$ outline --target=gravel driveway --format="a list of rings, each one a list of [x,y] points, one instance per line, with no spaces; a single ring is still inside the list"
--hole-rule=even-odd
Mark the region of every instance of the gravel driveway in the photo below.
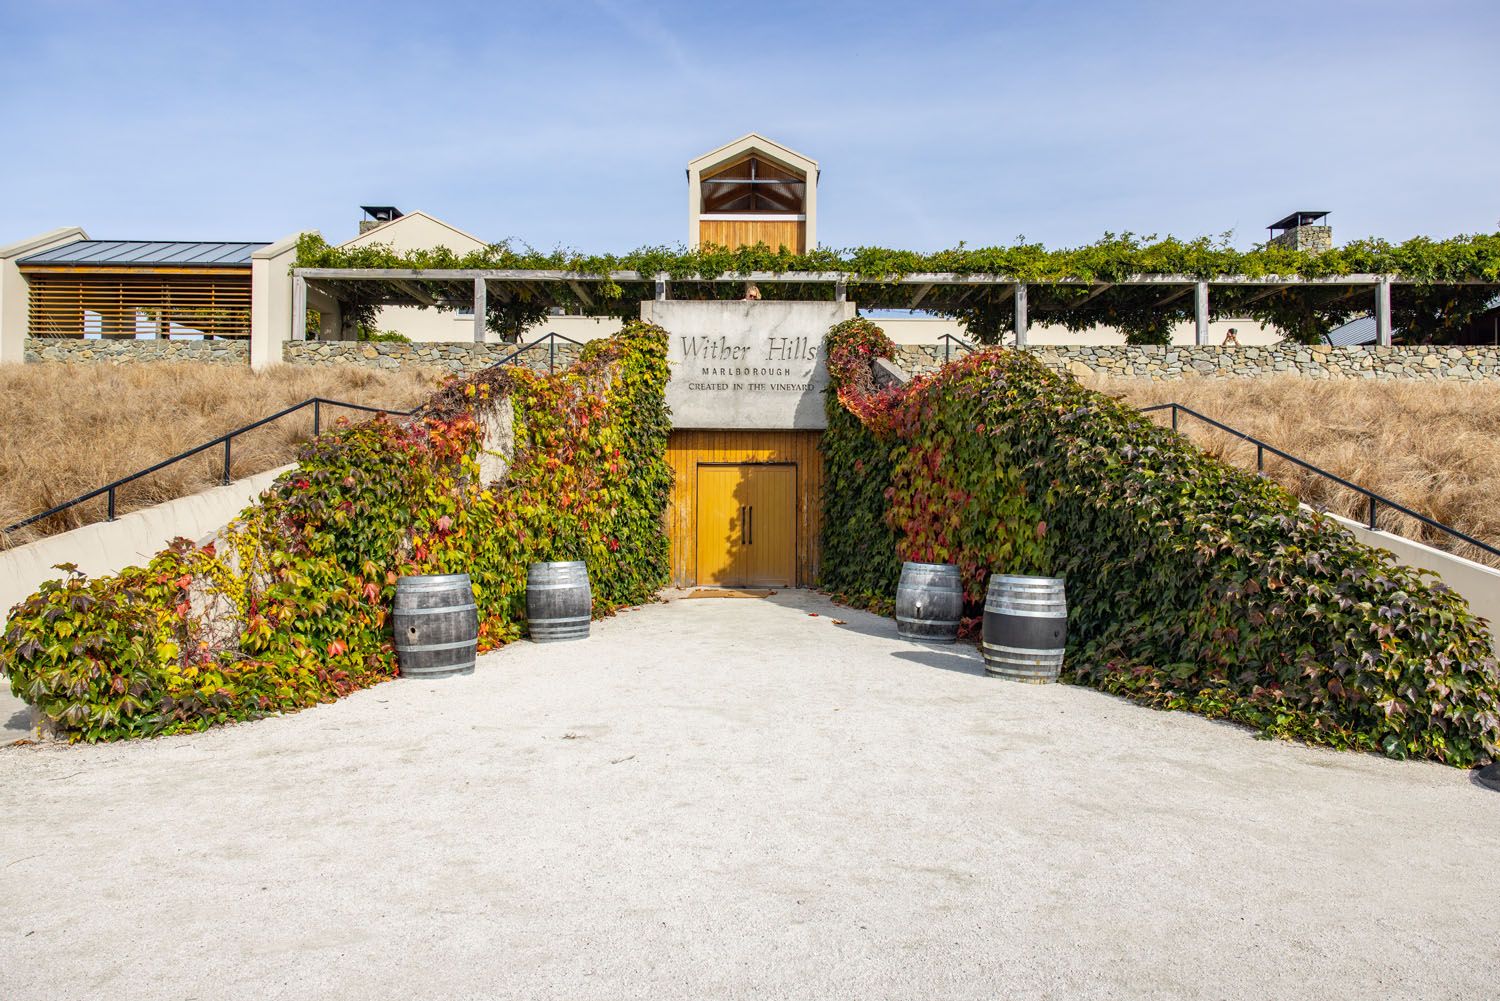
[[[1259,741],[1240,728],[1144,709],[1079,687],[1027,687],[985,677],[971,649],[926,649],[899,642],[889,621],[837,608],[810,592],[784,592],[766,600],[673,600],[598,623],[587,642],[543,646],[521,643],[483,658],[472,678],[394,682],[301,714],[185,737],[100,747],[27,746],[0,749],[0,998],[111,998],[810,998],[1471,998],[1500,996],[1500,948],[1491,919],[1500,896],[1500,799],[1454,769]]]

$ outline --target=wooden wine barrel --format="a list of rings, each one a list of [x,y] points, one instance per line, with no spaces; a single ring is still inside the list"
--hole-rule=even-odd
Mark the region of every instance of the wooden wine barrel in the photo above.
[[[527,591],[527,610],[531,640],[540,643],[583,639],[588,637],[592,612],[592,595],[586,565],[582,562],[545,562],[531,564],[528,570]]]
[[[906,561],[903,565],[897,589],[895,611],[898,633],[903,638],[919,642],[948,644],[956,642],[962,612],[963,594],[958,568],[954,565]]]
[[[436,678],[473,672],[477,654],[478,618],[469,574],[453,574],[400,577],[397,581],[393,613],[393,637],[401,675],[405,677]]]
[[[1064,580],[1056,578],[996,574],[990,579],[987,591],[982,634],[982,653],[988,673],[1011,680],[1040,684],[1055,681],[1062,665],[1066,640],[1067,611]]]

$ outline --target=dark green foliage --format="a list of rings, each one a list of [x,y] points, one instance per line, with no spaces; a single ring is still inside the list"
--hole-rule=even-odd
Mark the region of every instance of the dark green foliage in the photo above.
[[[869,605],[876,595],[893,596],[901,569],[896,556],[895,534],[885,517],[885,494],[891,478],[890,447],[840,400],[841,395],[853,401],[869,399],[873,392],[869,363],[873,357],[890,357],[894,348],[878,327],[868,320],[855,319],[834,327],[826,344],[837,356],[830,356],[830,387],[825,399],[828,428],[819,445],[824,456],[824,509],[819,587],[838,595],[849,593],[863,595]]]
[[[1169,708],[1185,708],[1250,724],[1268,735],[1470,765],[1492,758],[1500,745],[1500,683],[1487,629],[1454,592],[1359,541],[1332,520],[1300,508],[1294,497],[1272,482],[1224,465],[1126,406],[1051,371],[1024,353],[993,350],[970,356],[913,385],[880,411],[895,416],[857,429],[830,422],[828,452],[851,464],[860,453],[892,463],[890,491],[879,505],[868,490],[859,495],[864,520],[883,513],[897,531],[897,556],[957,562],[975,611],[989,572],[1045,573],[1066,578],[1070,608],[1067,679]],[[868,559],[842,573],[839,590],[867,601],[889,601],[892,579]],[[845,559],[852,544],[833,539],[824,563]],[[836,374],[847,386],[857,375]]]

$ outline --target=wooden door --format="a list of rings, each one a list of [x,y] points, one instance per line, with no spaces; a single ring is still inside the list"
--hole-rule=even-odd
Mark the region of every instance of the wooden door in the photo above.
[[[789,465],[752,464],[702,465],[697,468],[697,549],[698,583],[702,585],[741,586],[794,586],[796,573],[796,467]]]

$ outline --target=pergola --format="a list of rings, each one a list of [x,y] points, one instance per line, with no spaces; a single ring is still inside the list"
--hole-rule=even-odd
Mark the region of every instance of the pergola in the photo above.
[[[1205,280],[1191,275],[1138,275],[1108,280],[1069,278],[1025,281],[994,274],[918,273],[882,278],[835,272],[768,272],[730,273],[709,278],[624,271],[594,274],[549,270],[293,268],[293,317],[304,315],[310,287],[337,300],[386,305],[474,309],[474,341],[484,342],[487,304],[498,296],[503,300],[519,297],[544,305],[581,305],[587,310],[604,311],[605,298],[596,287],[606,281],[620,287],[620,294],[609,301],[727,298],[731,287],[751,282],[777,291],[774,297],[845,301],[852,293],[867,308],[952,310],[981,297],[993,303],[1009,295],[1014,313],[1015,343],[1026,346],[1031,291],[1069,289],[1071,294],[1052,309],[1074,310],[1119,290],[1160,289],[1162,294],[1153,307],[1165,307],[1192,295],[1197,344],[1208,344],[1211,289],[1233,289],[1237,308],[1289,289],[1327,289],[1330,294],[1322,306],[1346,304],[1366,295],[1376,321],[1378,345],[1392,344],[1391,295],[1393,285],[1500,286],[1476,280],[1433,282],[1379,274],[1357,274],[1326,277],[1276,276],[1224,276]]]

